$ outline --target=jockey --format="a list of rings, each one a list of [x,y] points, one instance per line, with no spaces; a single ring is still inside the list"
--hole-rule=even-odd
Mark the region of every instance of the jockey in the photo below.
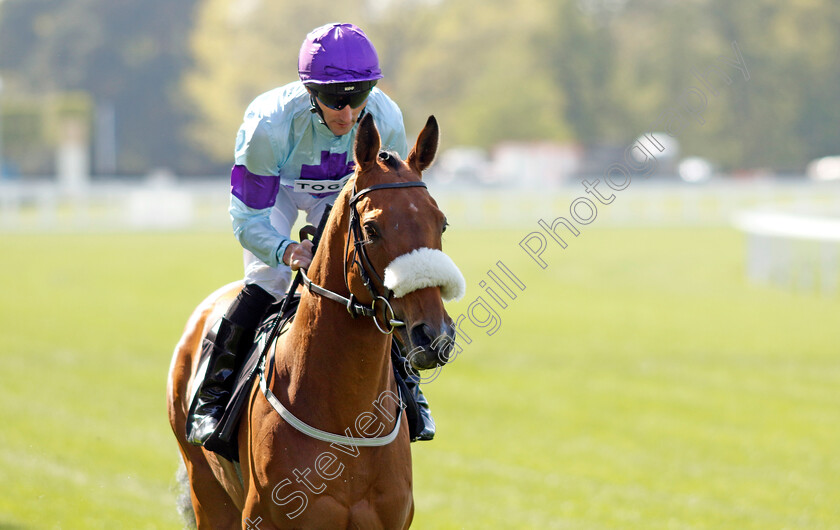
[[[289,237],[300,210],[305,211],[308,224],[317,225],[327,205],[332,203],[354,172],[353,147],[358,123],[366,112],[373,116],[381,136],[382,147],[407,158],[408,148],[401,110],[389,97],[375,86],[382,77],[375,49],[363,31],[354,25],[333,23],[317,28],[308,34],[300,50],[298,66],[299,80],[259,95],[247,108],[236,139],[235,160],[231,175],[230,211],[234,233],[244,250],[245,286],[230,306],[220,324],[212,349],[205,378],[195,396],[188,416],[187,440],[201,446],[216,429],[229,399],[237,372],[252,344],[256,330],[271,304],[283,298],[288,288],[292,269],[307,268],[312,260],[312,244],[308,239],[298,243]],[[430,440],[434,435],[434,424],[424,397],[416,385],[413,389],[425,426],[417,439]]]

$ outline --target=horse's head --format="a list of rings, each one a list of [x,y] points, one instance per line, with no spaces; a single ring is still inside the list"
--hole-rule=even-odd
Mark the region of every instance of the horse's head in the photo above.
[[[371,300],[377,312],[377,324],[389,328],[391,319],[402,320],[406,326],[396,328],[404,345],[410,348],[407,357],[416,369],[432,369],[447,362],[454,342],[454,326],[443,305],[443,300],[458,299],[464,294],[465,283],[462,275],[451,259],[442,252],[442,235],[447,225],[445,217],[421,180],[422,172],[431,165],[436,153],[439,134],[435,117],[429,118],[406,161],[402,161],[396,154],[380,150],[380,138],[372,117],[367,114],[360,124],[355,143],[356,174],[354,192],[349,201],[351,219],[346,264],[348,285],[357,298]]]

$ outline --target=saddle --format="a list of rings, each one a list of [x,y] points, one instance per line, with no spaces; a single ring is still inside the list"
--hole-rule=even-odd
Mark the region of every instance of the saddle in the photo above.
[[[204,447],[233,462],[239,462],[239,453],[237,432],[245,405],[256,380],[264,368],[264,360],[271,344],[286,331],[294,319],[299,303],[300,295],[295,293],[284,310],[284,300],[272,305],[257,330],[253,345],[244,359],[235,380],[230,400],[216,430],[204,443]],[[393,337],[391,353],[394,375],[402,397],[406,401],[402,403],[408,422],[410,438],[413,442],[424,427],[414,392],[410,391],[406,381],[417,375],[406,373],[406,364],[399,342]],[[209,348],[202,348],[199,361],[200,368],[208,362]],[[204,340],[212,343],[215,339],[217,326],[213,325]],[[198,373],[203,377],[205,372],[201,368]]]

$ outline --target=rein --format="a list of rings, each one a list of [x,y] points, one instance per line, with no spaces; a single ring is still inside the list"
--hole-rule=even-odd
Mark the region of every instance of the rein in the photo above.
[[[400,404],[394,427],[389,434],[380,437],[368,438],[339,435],[313,427],[293,415],[273,393],[270,389],[271,379],[274,374],[270,370],[266,376],[265,365],[273,363],[274,352],[273,350],[268,358],[263,358],[259,371],[260,381],[260,388],[269,403],[286,422],[301,433],[317,440],[345,445],[365,447],[377,447],[387,445],[394,441],[399,433],[405,400],[400,385],[397,385],[399,394]],[[348,427],[345,432],[350,432]]]
[[[364,316],[373,318],[378,330],[384,334],[392,334],[395,328],[405,326],[405,322],[395,318],[395,314],[387,298],[380,296],[376,297],[371,305],[367,306],[355,301],[354,296],[348,298],[313,283],[308,277],[303,270],[301,270],[302,282],[305,287],[311,292],[337,302],[345,306],[353,318],[357,316]],[[388,321],[390,329],[383,329],[378,320],[375,305],[378,300],[382,301],[390,314]]]

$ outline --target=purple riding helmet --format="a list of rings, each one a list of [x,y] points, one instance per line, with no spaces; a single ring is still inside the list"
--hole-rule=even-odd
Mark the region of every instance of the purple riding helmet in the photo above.
[[[338,111],[348,105],[355,109],[363,104],[377,80],[382,78],[376,50],[364,32],[356,25],[344,23],[331,23],[315,29],[307,35],[300,49],[298,69],[300,79],[309,90],[314,112],[322,113],[315,102],[315,97],[325,106]]]

